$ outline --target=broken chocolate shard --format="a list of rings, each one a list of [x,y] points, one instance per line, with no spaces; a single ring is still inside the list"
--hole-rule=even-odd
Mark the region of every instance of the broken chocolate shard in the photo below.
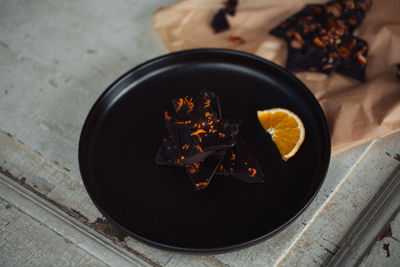
[[[351,49],[346,49],[346,45],[342,45],[346,40],[357,38],[351,34],[362,22],[365,16],[365,12],[371,7],[371,0],[339,0],[337,1],[331,1],[325,4],[307,5],[301,10],[270,31],[271,34],[281,38],[287,42],[288,48],[287,68],[293,71],[316,71],[329,74],[334,71],[351,77],[361,81],[365,81],[365,66],[367,62],[366,54],[363,50],[356,55],[356,60],[349,55],[354,51]],[[366,48],[367,50],[367,45],[363,40]],[[357,65],[352,66],[353,62]]]
[[[226,13],[225,9],[220,9],[214,16],[211,22],[211,26],[213,29],[215,34],[229,29],[230,27],[226,17]]]
[[[395,65],[397,66],[397,76],[400,83],[400,64]]]
[[[225,5],[225,9],[226,13],[232,16],[234,16],[236,12],[236,7],[238,3],[238,1],[236,0],[230,0],[226,1]]]
[[[180,167],[185,168],[188,176],[191,180],[196,190],[200,190],[206,188],[217,171],[224,175],[229,175],[250,183],[262,182],[263,173],[257,162],[251,154],[246,146],[242,141],[237,145],[240,120],[223,120],[222,117],[219,99],[213,92],[202,91],[195,99],[188,96],[176,99],[172,101],[174,107],[175,115],[170,114],[167,110],[164,114],[165,122],[168,133],[163,140],[155,160],[156,164]],[[221,165],[222,160],[227,169]],[[227,150],[229,153],[229,158],[227,158]]]
[[[186,166],[186,173],[190,178],[196,190],[201,190],[208,186],[221,163],[227,150],[220,150],[222,151],[217,151],[212,154],[203,161],[198,163],[194,163]]]
[[[249,183],[262,183],[265,181],[263,179],[264,175],[263,171],[261,167],[248,148],[246,144],[242,140],[238,140],[237,144],[233,148],[228,149],[222,162],[217,173],[218,174],[234,177]]]
[[[340,59],[337,57],[335,58],[329,55],[329,53],[325,52],[324,49],[313,44],[309,44],[308,49],[302,50],[295,49],[291,48],[288,49],[288,55],[286,65],[289,70],[294,71],[300,71],[304,70],[313,71],[317,71],[329,74],[334,70]]]
[[[360,81],[365,82],[365,76],[367,61],[368,48],[367,43],[363,40],[354,36],[350,36],[344,40],[338,50],[342,55],[341,60],[337,67],[336,72],[344,74],[353,78]]]
[[[186,96],[181,98],[175,99],[173,99],[172,102],[177,118],[180,120],[186,121],[191,119],[192,118],[192,114],[194,111],[194,102],[192,97]]]
[[[203,89],[198,96],[195,101],[195,107],[196,107],[192,118],[193,118],[194,121],[213,120],[221,119],[222,118],[220,105],[219,100],[219,98],[212,92],[208,92],[204,90]]]
[[[221,119],[221,111],[218,97],[212,92],[208,92],[204,90],[194,99],[189,96],[181,97],[183,98],[173,99],[172,102],[176,115],[177,119],[181,121],[188,121],[192,120],[195,121],[207,119],[205,115],[207,112],[217,118]]]
[[[181,158],[177,149],[177,146],[175,149],[172,142],[170,138],[164,138],[158,152],[155,160],[156,164],[161,165],[178,166],[183,165],[179,159]]]
[[[224,120],[212,120],[208,121],[199,121],[188,124],[176,124],[177,131],[179,132],[179,139],[182,145],[186,144],[190,145],[188,150],[181,152],[184,157],[183,160],[185,164],[190,164],[204,160],[207,157],[215,151],[226,149],[236,144],[236,137],[238,133],[240,124]]]

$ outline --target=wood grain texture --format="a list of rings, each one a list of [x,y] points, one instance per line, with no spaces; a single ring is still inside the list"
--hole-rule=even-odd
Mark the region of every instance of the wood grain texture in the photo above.
[[[83,249],[77,246],[68,239],[51,230],[34,218],[15,207],[0,197],[0,266],[67,266],[71,265],[92,266],[108,266],[106,264]]]
[[[400,266],[400,242],[389,237],[388,237],[376,242],[372,248],[370,252],[364,259],[359,266],[362,267],[372,267],[379,266],[392,267],[396,267]]]
[[[320,208],[313,217],[311,221],[299,235],[296,239],[280,258],[277,263],[278,266],[317,266],[322,264],[336,251],[340,241],[350,229],[351,226],[371,200],[379,190],[381,186],[399,165],[398,161],[390,155],[400,151],[400,142],[397,142],[399,134],[398,133],[372,143],[362,156],[360,160],[344,178],[324,204]],[[297,255],[303,255],[300,259]]]

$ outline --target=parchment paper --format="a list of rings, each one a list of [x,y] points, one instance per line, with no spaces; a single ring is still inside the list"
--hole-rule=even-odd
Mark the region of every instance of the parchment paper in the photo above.
[[[368,63],[366,74],[367,83],[362,83],[348,77],[335,73],[329,76],[320,73],[304,72],[295,73],[298,78],[304,82],[315,95],[324,110],[330,128],[332,144],[332,155],[336,154],[349,148],[400,130],[400,85],[396,76],[396,63],[400,63],[400,0],[375,0],[360,27],[355,30],[354,35],[366,40],[369,46]],[[273,61],[281,66],[285,65],[287,49],[284,41],[269,34],[269,30],[288,17],[300,10],[307,3],[324,3],[328,1],[286,0],[240,0],[235,17],[227,16],[231,29],[215,35],[209,23],[217,10],[223,6],[224,1],[212,0],[185,0],[172,6],[158,10],[154,15],[153,20],[154,26],[164,43],[170,51],[177,51],[187,49],[212,47],[227,48],[249,52]],[[231,35],[241,37],[246,40],[244,44],[236,44],[228,40]]]

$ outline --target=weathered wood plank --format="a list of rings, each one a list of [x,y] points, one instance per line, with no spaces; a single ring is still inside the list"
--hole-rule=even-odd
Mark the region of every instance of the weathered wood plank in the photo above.
[[[2,199],[36,222],[43,226],[42,230],[50,232],[59,236],[66,240],[68,244],[72,244],[76,247],[87,252],[100,261],[107,265],[126,266],[147,266],[154,265],[146,259],[115,245],[113,241],[93,229],[88,225],[76,221],[75,218],[69,216],[63,211],[28,189],[18,184],[1,174],[0,175],[0,194]],[[25,258],[25,254],[17,252],[21,261]],[[36,233],[34,228],[30,228],[28,232],[32,232],[33,237]],[[14,234],[18,237],[18,230]],[[40,243],[44,240],[39,239]]]
[[[190,261],[194,264],[205,265],[209,265],[219,261],[209,256],[193,256],[176,254],[160,250],[146,245],[127,236],[106,221],[104,219],[95,207],[88,196],[80,179],[74,176],[54,162],[49,161],[45,159],[8,135],[0,132],[0,173],[5,174],[12,183],[16,183],[20,186],[32,192],[46,203],[46,205],[60,211],[61,216],[73,218],[76,227],[84,227],[85,231],[94,230],[113,242],[112,246],[123,254],[126,253],[145,258],[152,264],[159,265],[166,265],[174,256],[174,261],[178,262],[183,261]]]
[[[391,221],[390,228],[391,236],[396,240],[400,242],[400,211],[392,222]]]
[[[152,15],[159,7],[171,5],[179,0],[147,1],[118,0],[114,1],[101,0],[94,2],[89,0],[57,2],[47,0],[31,1],[21,1],[5,0],[0,3],[0,130],[11,134],[48,159],[59,163],[71,171],[75,177],[79,175],[76,153],[80,130],[87,113],[98,96],[117,78],[129,69],[151,58],[168,52],[152,27]]]
[[[73,265],[90,266],[106,266],[108,265],[83,249],[77,246],[68,239],[51,230],[34,218],[23,212],[0,197],[0,266],[69,266]]]
[[[376,242],[368,255],[367,255],[359,266],[362,267],[374,267],[379,266],[392,267],[396,267],[400,266],[400,242],[389,237],[388,237]]]
[[[324,263],[337,248],[339,243],[349,230],[350,227],[377,192],[379,191],[380,187],[399,165],[395,155],[400,151],[399,133],[372,143],[369,148],[359,161],[337,187],[328,199],[315,214],[310,222],[291,245],[280,258],[276,264],[280,266],[316,266]],[[297,256],[302,254],[302,258]]]

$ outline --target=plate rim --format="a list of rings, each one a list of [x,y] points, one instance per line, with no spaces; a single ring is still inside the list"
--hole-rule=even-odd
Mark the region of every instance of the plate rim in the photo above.
[[[189,254],[217,254],[245,248],[259,243],[275,235],[287,227],[305,211],[313,201],[324,183],[329,166],[331,157],[331,140],[327,120],[324,111],[315,96],[305,84],[285,68],[273,62],[259,56],[245,52],[236,50],[220,48],[200,48],[198,49],[189,49],[165,54],[146,61],[130,69],[120,76],[103,91],[98,97],[87,114],[81,129],[78,147],[78,160],[80,173],[85,189],[94,205],[107,220],[114,226],[122,230],[128,235],[148,245],[161,249]],[[124,80],[128,75],[146,66],[169,58],[187,54],[195,54],[198,53],[217,53],[244,57],[261,62],[281,72],[298,85],[308,96],[312,98],[322,123],[323,142],[327,145],[326,150],[322,152],[323,161],[320,182],[310,198],[297,213],[284,223],[272,231],[263,235],[245,242],[225,246],[209,248],[195,248],[175,246],[165,244],[145,238],[127,229],[116,221],[98,204],[89,188],[88,182],[86,180],[85,176],[87,172],[84,166],[84,149],[86,141],[86,137],[90,130],[90,121],[95,114],[95,112],[103,98],[120,82]]]

